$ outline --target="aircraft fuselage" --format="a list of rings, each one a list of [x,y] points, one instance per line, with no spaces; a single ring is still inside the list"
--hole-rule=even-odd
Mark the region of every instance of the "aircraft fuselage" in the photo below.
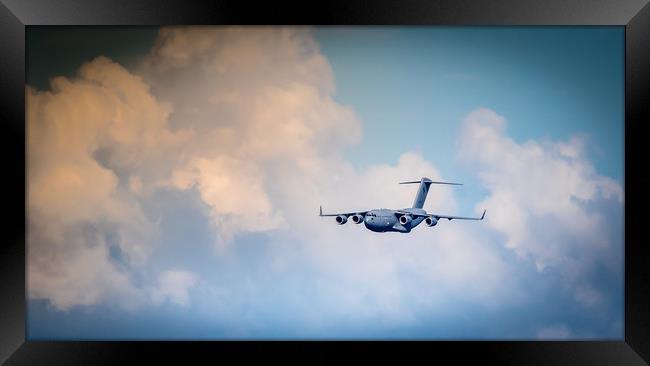
[[[424,219],[424,217],[413,217],[411,221],[405,224],[400,223],[395,210],[385,209],[375,209],[370,211],[365,215],[364,222],[365,227],[370,230],[376,232],[396,232],[407,233],[420,224]],[[400,211],[410,212],[416,214],[426,214],[426,210],[415,208],[406,208]]]

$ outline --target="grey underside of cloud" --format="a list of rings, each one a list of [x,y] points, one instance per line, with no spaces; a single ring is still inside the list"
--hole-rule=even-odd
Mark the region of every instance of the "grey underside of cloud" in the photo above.
[[[454,301],[494,311],[530,306],[527,280],[551,281],[576,308],[601,314],[611,308],[622,274],[622,218],[623,192],[619,183],[598,174],[584,154],[584,141],[577,137],[566,141],[517,143],[508,137],[505,118],[484,107],[468,113],[459,137],[460,158],[475,170],[488,195],[475,208],[489,207],[489,217],[480,225],[442,223],[432,231],[415,231],[408,236],[375,235],[352,225],[338,227],[317,217],[315,209],[324,201],[334,210],[373,206],[379,201],[387,207],[400,207],[412,200],[412,191],[391,183],[419,176],[443,179],[433,163],[419,153],[405,152],[394,162],[357,169],[343,156],[346,148],[362,141],[363,124],[352,108],[336,102],[332,69],[307,28],[246,28],[174,27],[161,29],[158,40],[138,70],[128,70],[102,56],[83,65],[75,78],[55,78],[49,91],[27,90],[28,176],[28,294],[32,299],[48,299],[57,310],[102,304],[131,309],[170,304],[222,309],[224,313],[239,314],[244,324],[255,324],[247,318],[259,306],[282,306],[295,311],[297,321],[311,329],[327,328],[327,318],[353,322],[381,318],[384,325],[414,326],[422,316],[452,312]],[[197,198],[191,204],[208,224],[211,246],[211,259],[230,271],[221,278],[206,278],[201,269],[189,265],[161,267],[154,262],[167,232],[158,214],[145,208],[172,191]],[[239,243],[251,236],[265,242],[263,259],[254,273],[237,256]],[[533,322],[532,336],[565,336],[577,334],[555,318],[548,324]],[[426,206],[453,213],[458,207],[451,191],[445,190],[430,197]],[[283,295],[273,303],[268,287]],[[178,246],[192,251],[192,245],[179,239]],[[616,278],[604,285],[593,278]],[[267,294],[268,303],[255,298]]]

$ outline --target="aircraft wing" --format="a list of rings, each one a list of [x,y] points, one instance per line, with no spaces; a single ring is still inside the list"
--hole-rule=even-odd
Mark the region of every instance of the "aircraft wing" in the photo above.
[[[368,210],[364,211],[359,211],[343,213],[323,214],[322,210],[322,206],[320,207],[319,216],[327,217],[325,216],[337,216],[341,215],[350,216],[357,214],[365,215],[368,211],[369,212]]]
[[[483,220],[483,219],[485,215],[486,211],[485,209],[481,217],[469,217],[457,216],[443,215],[431,213],[421,214],[417,214],[404,211],[396,211],[397,214],[402,215],[406,215],[406,214],[410,215],[414,217],[426,217],[433,216],[439,219],[446,219],[450,220],[454,219],[469,220]]]

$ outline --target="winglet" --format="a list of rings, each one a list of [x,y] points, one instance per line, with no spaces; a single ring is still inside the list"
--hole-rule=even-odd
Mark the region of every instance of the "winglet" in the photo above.
[[[486,212],[486,209],[485,209],[482,215],[480,220],[483,220]]]
[[[322,216],[322,206],[319,206],[320,210],[319,208],[319,216]]]

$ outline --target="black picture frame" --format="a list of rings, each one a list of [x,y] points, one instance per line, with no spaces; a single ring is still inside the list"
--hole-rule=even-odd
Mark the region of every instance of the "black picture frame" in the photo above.
[[[647,151],[644,146],[650,101],[650,7],[647,0],[602,0],[590,2],[575,0],[521,0],[375,1],[371,3],[359,1],[320,2],[316,3],[176,0],[87,0],[83,1],[3,0],[0,6],[0,118],[3,128],[1,149],[7,171],[4,180],[8,186],[5,196],[5,239],[0,245],[0,361],[9,365],[30,364],[120,364],[139,359],[187,362],[201,354],[222,362],[228,360],[245,361],[260,356],[304,361],[338,361],[341,350],[372,359],[403,362],[410,357],[424,357],[429,361],[451,356],[455,361],[488,360],[498,364],[619,365],[644,365],[650,360],[650,252],[644,225],[650,221],[647,187],[650,182],[645,176]],[[25,98],[25,28],[31,25],[166,25],[171,24],[350,24],[493,25],[625,25],[625,193],[625,341],[570,341],[388,342],[46,342],[26,341],[25,250],[26,219]]]

